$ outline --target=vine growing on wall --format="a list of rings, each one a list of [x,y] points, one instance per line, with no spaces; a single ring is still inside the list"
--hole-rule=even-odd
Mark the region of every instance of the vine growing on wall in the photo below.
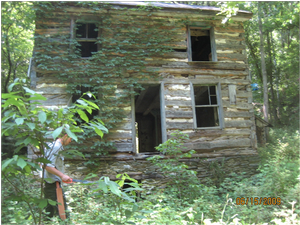
[[[150,5],[132,8],[118,8],[118,12],[114,11],[114,6],[98,2],[36,2],[35,6],[37,17],[35,42],[35,57],[37,76],[42,79],[51,79],[67,84],[67,91],[70,95],[70,101],[74,100],[74,96],[82,94],[82,90],[92,92],[97,98],[92,100],[101,108],[97,114],[104,122],[109,130],[116,127],[130,116],[130,108],[131,97],[136,94],[136,91],[142,88],[141,83],[146,80],[161,79],[155,69],[150,69],[146,66],[158,67],[160,62],[152,59],[172,51],[172,46],[169,44],[176,29],[172,21],[157,17],[151,17],[152,13],[160,9]],[[92,52],[91,57],[82,57],[80,50],[80,39],[77,35],[80,24],[95,24],[94,31],[98,33],[95,43],[99,50]],[[88,141],[73,147],[92,152],[91,156],[105,154],[114,147],[109,140],[100,140],[89,132],[83,134]]]

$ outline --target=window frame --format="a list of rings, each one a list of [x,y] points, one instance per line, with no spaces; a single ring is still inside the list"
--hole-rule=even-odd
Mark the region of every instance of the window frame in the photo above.
[[[99,38],[100,38],[102,34],[102,29],[101,31],[100,26],[99,21],[95,21],[94,17],[93,19],[84,18],[82,19],[71,18],[71,39],[74,39],[78,42],[97,42]],[[98,28],[98,33],[96,38],[77,38],[76,35],[76,31],[77,25],[78,23],[85,24],[95,24],[95,27]],[[101,47],[101,46],[98,42],[97,44],[97,51],[99,51]],[[92,55],[88,57],[79,56],[83,59],[88,59],[92,57]],[[87,20],[82,20],[85,19]],[[90,21],[85,21],[88,20]]]
[[[192,102],[193,122],[194,129],[198,130],[213,129],[222,129],[224,128],[223,113],[222,101],[221,92],[221,87],[220,83],[206,83],[190,82],[191,98]],[[194,86],[215,86],[216,88],[216,95],[217,103],[215,107],[214,105],[212,106],[217,108],[219,122],[219,126],[203,127],[197,127],[197,123],[196,108],[198,107],[203,108],[200,106],[196,106],[195,99]],[[204,106],[202,107],[206,107],[208,106]]]
[[[216,62],[218,61],[217,58],[216,48],[214,27],[210,26],[187,26],[187,46],[188,62]],[[211,52],[212,56],[212,61],[193,61],[192,58],[192,54],[191,29],[208,30],[209,30]]]

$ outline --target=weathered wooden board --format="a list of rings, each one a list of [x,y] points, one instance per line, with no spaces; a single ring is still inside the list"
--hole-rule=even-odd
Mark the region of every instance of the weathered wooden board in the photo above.
[[[225,121],[225,127],[228,128],[242,128],[247,127],[249,128],[254,125],[254,122],[249,120],[232,120],[228,121]]]

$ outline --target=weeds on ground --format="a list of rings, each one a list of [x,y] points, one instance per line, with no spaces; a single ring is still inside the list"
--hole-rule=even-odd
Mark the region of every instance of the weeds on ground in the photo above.
[[[245,180],[243,174],[232,174],[223,181],[218,188],[214,186],[206,186],[202,184],[196,183],[191,186],[187,183],[186,188],[190,190],[194,190],[193,199],[184,197],[185,192],[178,193],[176,188],[168,186],[164,189],[153,189],[150,195],[143,194],[141,199],[136,202],[136,197],[132,193],[133,189],[140,190],[138,186],[133,187],[125,192],[128,197],[115,195],[110,191],[91,186],[82,184],[76,184],[65,187],[71,216],[70,224],[134,224],[138,225],[151,224],[189,224],[193,225],[208,224],[274,224],[283,225],[300,223],[299,217],[300,213],[299,200],[300,193],[299,174],[299,157],[295,145],[297,145],[298,132],[289,133],[289,135],[282,135],[282,131],[276,133],[276,129],[272,134],[275,141],[266,148],[260,151],[263,161],[259,169],[259,173]],[[23,212],[27,210],[27,206],[20,202],[6,199],[2,203],[2,224],[32,224],[31,218],[26,218]],[[243,197],[256,198],[267,197],[281,198],[280,204],[267,205],[241,202],[236,200]],[[2,196],[10,196],[13,191],[8,188],[3,188],[2,182]],[[24,188],[29,188],[33,186],[25,183]],[[122,183],[118,186],[113,186],[121,190]],[[121,178],[126,184],[126,176]],[[290,148],[290,140],[294,145]]]

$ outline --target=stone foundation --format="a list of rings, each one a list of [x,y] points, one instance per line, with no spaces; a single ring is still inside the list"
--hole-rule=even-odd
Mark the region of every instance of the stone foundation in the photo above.
[[[184,159],[180,160],[189,165],[189,169],[196,171],[199,179],[201,183],[214,182],[217,178],[217,170],[221,170],[222,174],[226,177],[233,172],[240,174],[244,173],[244,177],[249,177],[257,173],[257,169],[259,164],[259,156],[257,155],[241,156],[220,157],[212,158],[198,158]],[[167,178],[160,173],[159,169],[150,162],[146,160],[136,160],[116,161],[99,159],[99,165],[97,169],[92,172],[99,175],[97,177],[106,176],[112,180],[116,180],[116,174],[126,173],[131,177],[141,182],[144,188],[151,190],[155,187],[164,187],[167,182]],[[82,179],[92,171],[84,165],[84,161],[67,161],[66,159],[65,164],[66,173],[72,177]]]

